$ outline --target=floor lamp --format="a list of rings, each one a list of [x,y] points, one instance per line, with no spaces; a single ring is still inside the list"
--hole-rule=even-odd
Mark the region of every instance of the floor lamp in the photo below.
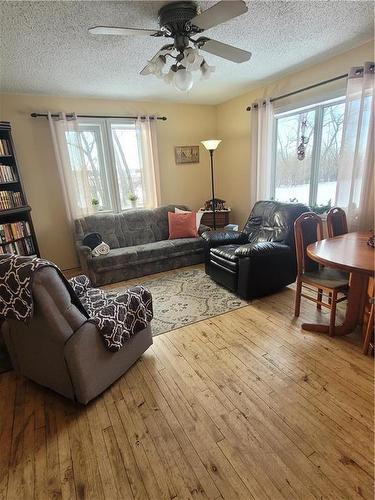
[[[215,231],[216,227],[216,223],[215,204],[214,179],[214,173],[213,154],[216,149],[221,142],[221,140],[204,140],[206,141],[201,141],[204,147],[209,151],[210,155],[211,176],[212,198],[213,223],[213,228]]]

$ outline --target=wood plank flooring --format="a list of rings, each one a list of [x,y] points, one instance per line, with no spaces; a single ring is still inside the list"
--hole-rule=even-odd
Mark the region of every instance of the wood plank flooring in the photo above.
[[[373,359],[363,356],[356,337],[333,339],[301,331],[300,322],[315,320],[318,314],[313,305],[303,300],[301,318],[293,319],[293,290],[287,289],[280,293],[254,302],[248,306],[156,337],[152,348],[109,390],[86,407],[81,407],[10,372],[0,375],[0,499],[54,498],[79,499],[193,499],[197,498],[224,499],[373,499],[374,410],[373,379]]]

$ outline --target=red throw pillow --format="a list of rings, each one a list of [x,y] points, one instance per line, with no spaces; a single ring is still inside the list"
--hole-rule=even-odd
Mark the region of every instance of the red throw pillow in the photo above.
[[[197,237],[196,220],[196,214],[192,212],[190,213],[178,213],[168,212],[169,234],[169,239],[192,238]]]

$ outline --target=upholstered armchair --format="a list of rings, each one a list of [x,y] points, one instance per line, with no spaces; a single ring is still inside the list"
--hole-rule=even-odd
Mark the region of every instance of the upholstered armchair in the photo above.
[[[22,375],[75,401],[86,404],[102,392],[129,369],[136,361],[152,344],[150,320],[152,316],[152,305],[150,293],[142,287],[132,288],[121,294],[90,288],[87,278],[76,285],[65,280],[57,268],[45,266],[34,272],[32,282],[33,315],[29,321],[22,321],[8,317],[1,325],[1,331],[14,369]],[[130,306],[132,313],[130,320],[123,315],[117,313],[113,326],[127,329],[127,337],[122,347],[114,346],[112,341],[123,341],[121,330],[115,331],[116,335],[112,339],[104,321],[100,323],[100,311],[107,307],[102,319],[111,319],[110,311],[115,299]],[[142,301],[142,293],[147,294],[147,307],[150,312],[143,323],[139,321],[140,316],[137,301]],[[4,291],[6,283],[0,279]],[[128,333],[133,327],[132,336]],[[120,326],[120,319],[124,320]]]
[[[293,227],[295,221],[300,214],[309,211],[309,207],[302,204],[282,203],[274,201],[259,201],[254,206],[242,231],[211,231],[202,235],[206,242],[206,272],[213,280],[234,292],[244,299],[249,300],[276,292],[285,286],[294,282],[296,278],[296,262]]]

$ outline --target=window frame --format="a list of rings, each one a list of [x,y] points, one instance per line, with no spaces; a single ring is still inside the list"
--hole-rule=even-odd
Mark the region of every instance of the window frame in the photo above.
[[[282,112],[274,113],[272,136],[272,148],[271,171],[271,183],[270,190],[272,199],[275,199],[276,187],[276,173],[277,145],[278,119],[298,115],[306,111],[315,111],[314,132],[314,138],[311,159],[311,167],[309,187],[309,206],[313,206],[317,204],[317,199],[319,180],[319,165],[323,127],[323,123],[324,109],[333,105],[338,104],[345,103],[346,99],[344,94],[338,97],[332,98],[321,102],[292,109]]]
[[[131,118],[97,118],[83,117],[78,119],[78,127],[83,129],[89,130],[95,128],[100,130],[98,136],[100,140],[100,150],[108,186],[109,196],[109,200],[111,204],[111,209],[107,210],[101,210],[100,213],[118,213],[130,210],[133,208],[121,208],[121,199],[117,174],[115,151],[112,136],[112,125],[131,125],[135,127],[136,120]],[[138,146],[138,155],[139,153],[139,144]]]

